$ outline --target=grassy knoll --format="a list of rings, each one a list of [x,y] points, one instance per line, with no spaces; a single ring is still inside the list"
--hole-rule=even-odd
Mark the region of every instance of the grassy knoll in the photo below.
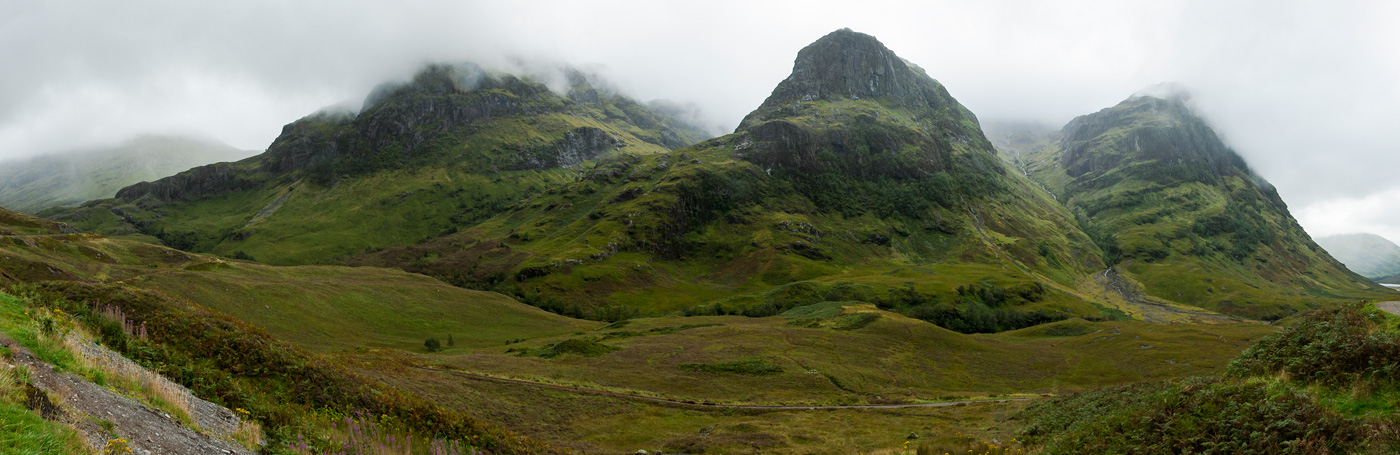
[[[476,348],[502,345],[506,340],[550,337],[596,328],[603,323],[568,319],[518,302],[499,294],[457,288],[425,276],[390,269],[319,266],[274,267],[242,262],[228,262],[216,267],[191,267],[184,270],[147,275],[133,285],[161,290],[257,325],[283,339],[313,350],[335,350],[362,347],[386,347],[419,351],[428,337],[445,340],[451,335],[457,348]]]
[[[366,347],[390,347],[409,350],[422,348],[425,339],[453,337],[456,347],[467,348],[502,345],[506,340],[556,336],[599,327],[601,323],[568,319],[521,303],[499,294],[461,289],[431,278],[391,269],[320,266],[275,267],[240,261],[228,261],[127,240],[116,240],[88,234],[0,239],[0,271],[21,281],[33,282],[57,279],[105,282],[158,291],[195,302],[207,308],[248,321],[301,346],[321,351]]]

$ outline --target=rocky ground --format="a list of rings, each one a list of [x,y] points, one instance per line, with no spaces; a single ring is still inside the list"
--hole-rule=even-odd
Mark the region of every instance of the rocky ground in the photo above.
[[[232,441],[230,436],[239,426],[237,417],[230,410],[190,395],[189,406],[191,416],[202,431],[191,428],[165,412],[148,406],[69,372],[56,371],[53,366],[37,358],[28,350],[11,339],[0,336],[0,345],[7,347],[14,353],[11,363],[28,367],[33,388],[27,391],[29,407],[49,419],[62,421],[73,425],[91,446],[100,450],[112,438],[125,438],[135,455],[194,454],[249,454],[253,452]],[[132,368],[141,368],[116,353],[84,340],[75,344],[83,351],[80,355],[99,358]]]

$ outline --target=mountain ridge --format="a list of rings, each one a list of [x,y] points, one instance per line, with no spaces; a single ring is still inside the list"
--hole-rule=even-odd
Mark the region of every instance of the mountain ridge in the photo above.
[[[367,107],[355,114],[325,109],[288,124],[264,154],[242,161],[196,168],[168,178],[123,188],[117,198],[45,214],[106,234],[152,239],[177,248],[285,264],[330,263],[349,255],[393,245],[412,243],[457,230],[498,212],[533,193],[577,177],[576,164],[607,153],[662,153],[668,144],[696,141],[699,130],[616,93],[592,88],[589,74],[571,70],[568,92],[562,94],[531,78],[488,71],[471,64],[428,64],[409,82],[382,85],[365,97]]]
[[[42,155],[23,160],[6,161],[0,168],[0,206],[31,213],[57,206],[75,206],[90,200],[114,197],[120,190],[130,185],[162,178],[193,168],[217,162],[236,161],[258,152],[239,150],[213,139],[168,135],[143,135],[131,138],[111,146],[80,149],[62,153]]]

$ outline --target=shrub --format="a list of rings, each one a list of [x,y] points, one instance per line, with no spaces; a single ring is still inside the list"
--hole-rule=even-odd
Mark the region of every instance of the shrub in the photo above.
[[[1042,401],[1015,415],[1028,422],[1019,437],[1028,444],[1042,446],[1041,454],[1190,453],[1273,454],[1298,453],[1350,453],[1364,442],[1364,427],[1356,420],[1341,416],[1321,405],[1304,392],[1260,381],[1222,380],[1211,378],[1197,378],[1174,382],[1143,383],[1109,388]]]
[[[439,351],[442,347],[440,342],[435,338],[429,338],[425,341],[424,345],[429,352],[434,352]]]
[[[1400,374],[1400,335],[1393,331],[1379,329],[1378,324],[1385,317],[1377,310],[1365,308],[1362,303],[1335,305],[1305,312],[1293,323],[1277,333],[1264,337],[1247,349],[1228,366],[1228,373],[1235,376],[1270,375],[1283,371],[1296,380],[1321,383],[1328,385],[1347,385],[1362,379],[1374,379],[1393,383]]]

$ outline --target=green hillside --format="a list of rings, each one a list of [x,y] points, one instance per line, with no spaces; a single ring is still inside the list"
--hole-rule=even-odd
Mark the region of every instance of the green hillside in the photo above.
[[[578,164],[614,153],[653,154],[704,139],[699,131],[621,95],[594,88],[590,74],[569,70],[569,93],[559,95],[532,79],[484,71],[473,64],[429,66],[407,82],[377,87],[358,114],[335,111],[319,112],[287,125],[265,153],[242,161],[199,167],[168,178],[123,188],[114,199],[44,213],[89,231],[151,239],[185,251],[206,252],[276,264],[334,263],[338,258],[395,245],[411,244],[469,227],[538,192],[578,178]]]
[[[1018,153],[1011,161],[1073,211],[1081,227],[1097,242],[1119,274],[1141,286],[1148,299],[1183,304],[1254,319],[1276,319],[1319,303],[1384,297],[1385,291],[1345,268],[1314,243],[1292,217],[1272,186],[1252,172],[1239,155],[1227,147],[1203,120],[1191,112],[1184,94],[1166,99],[1137,95],[1102,111],[1074,119],[1059,132],[1005,145]]]
[[[892,447],[891,439],[933,425],[943,437],[958,439],[1005,434],[991,419],[1022,406],[1016,403],[937,411],[921,408],[887,410],[759,413],[704,411],[611,398],[465,380],[454,374],[464,372],[694,402],[808,405],[913,403],[992,396],[1026,396],[1217,372],[1252,341],[1274,329],[1260,324],[1195,325],[1073,319],[999,334],[961,334],[863,302],[831,302],[794,308],[772,318],[675,315],[605,324],[551,314],[498,294],[462,289],[419,275],[375,267],[303,266],[277,267],[184,252],[141,242],[53,230],[0,239],[0,283],[31,305],[62,309],[78,320],[104,324],[97,311],[111,305],[150,330],[149,339],[123,335],[121,329],[92,328],[111,347],[227,406],[249,409],[269,432],[276,452],[298,438],[325,434],[319,428],[358,410],[371,412],[420,437],[482,436],[480,446],[498,453],[556,453],[559,449],[535,441],[586,451],[621,451],[637,447],[708,447],[715,452],[750,452],[753,434],[772,442],[764,453],[806,453],[836,444],[867,452]],[[705,441],[691,439],[697,427],[741,424]],[[454,339],[439,352],[426,352],[424,338]],[[7,226],[30,223],[34,218],[18,215],[0,219]],[[638,418],[656,423],[650,432],[636,432]],[[961,416],[960,426],[942,420],[951,412]],[[818,440],[810,437],[812,431],[834,432]]]
[[[1378,235],[1365,233],[1354,233],[1329,236],[1317,239],[1317,243],[1328,251],[1331,255],[1344,264],[1351,270],[1370,279],[1379,280],[1400,274],[1400,246]]]
[[[115,146],[39,156],[25,160],[16,160],[0,163],[0,206],[31,213],[55,206],[74,206],[86,201],[113,197],[121,188],[140,182],[163,178],[194,167],[222,161],[233,161],[256,153],[237,149],[215,141],[175,136],[148,135],[131,139]]]
[[[499,290],[562,314],[609,320],[626,315],[663,313],[773,315],[792,307],[825,301],[863,300],[965,332],[1002,331],[1073,316],[1102,319],[1114,316],[1073,293],[1082,277],[1102,269],[1098,248],[1076,227],[1071,214],[1024,177],[1008,171],[980,130],[976,118],[919,68],[906,63],[872,37],[842,29],[799,51],[792,75],[730,135],[660,154],[622,153],[585,166],[581,178],[530,199],[470,229],[413,246],[391,248],[352,259],[351,264],[393,266],[432,275],[462,286]]]

